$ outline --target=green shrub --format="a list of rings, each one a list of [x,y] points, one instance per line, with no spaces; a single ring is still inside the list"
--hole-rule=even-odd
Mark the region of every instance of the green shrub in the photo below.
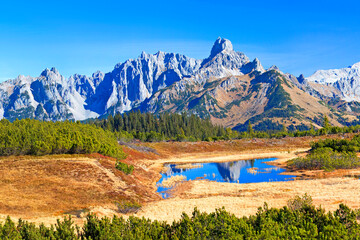
[[[297,196],[293,198],[288,200],[287,205],[288,206],[290,210],[294,211],[298,210],[305,209],[312,206],[312,197],[308,195],[305,193],[302,197],[298,196]]]
[[[359,239],[360,233],[360,225],[356,219],[357,212],[342,204],[335,212],[326,213],[323,209],[312,206],[308,196],[298,198],[295,210],[285,207],[279,209],[275,208],[269,208],[266,203],[255,215],[239,218],[228,212],[223,208],[211,213],[201,212],[195,208],[191,215],[183,214],[180,220],[169,223],[130,216],[126,219],[115,216],[111,219],[106,217],[100,219],[94,214],[88,215],[82,229],[74,225],[70,218],[60,221],[54,226],[46,227],[42,225],[38,226],[34,224],[22,221],[16,224],[8,217],[4,224],[0,224],[0,239],[7,239]],[[124,203],[120,208],[130,209],[135,206],[130,203]]]
[[[122,202],[115,202],[116,207],[117,205],[118,211],[119,212],[125,214],[131,213],[135,213],[139,211],[141,208],[141,204],[140,204],[136,202],[124,201],[120,201]]]
[[[132,174],[133,170],[134,170],[134,166],[133,165],[129,165],[125,163],[118,161],[117,161],[115,165],[116,169],[117,169],[123,172],[128,175],[131,174]]]
[[[317,148],[311,152],[311,153],[304,157],[300,157],[293,160],[290,164],[300,169],[311,169],[309,170],[321,169],[329,171],[336,169],[348,169],[360,167],[360,163],[359,159],[354,152],[337,152],[332,149],[333,148],[325,147],[323,148]]]
[[[352,140],[342,139],[330,139],[320,140],[311,144],[311,151],[313,151],[320,148],[330,148],[334,151],[341,152],[358,152],[360,149],[360,145],[359,136],[355,136]]]
[[[113,133],[96,126],[67,121],[61,122],[45,122],[29,119],[17,120],[12,123],[4,119],[0,121],[0,156],[19,155],[36,155],[59,154],[90,153],[96,153],[121,159],[127,157],[118,144],[117,139]]]

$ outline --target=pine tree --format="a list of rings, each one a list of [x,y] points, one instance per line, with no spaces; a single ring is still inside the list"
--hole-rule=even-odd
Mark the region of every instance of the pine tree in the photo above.
[[[331,127],[331,123],[330,125],[329,120],[327,116],[328,115],[324,115],[324,117],[323,128],[328,129]]]
[[[247,132],[250,136],[250,137],[254,135],[254,131],[252,127],[250,120],[248,124]]]
[[[309,131],[310,135],[314,136],[316,133],[315,129],[314,128],[312,121],[310,125],[310,130]]]

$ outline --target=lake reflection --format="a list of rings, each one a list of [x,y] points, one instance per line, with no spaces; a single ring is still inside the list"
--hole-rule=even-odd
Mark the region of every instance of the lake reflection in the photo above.
[[[246,168],[253,168],[255,160],[243,160],[241,161],[231,162],[219,163],[215,163],[220,174],[225,182],[234,182],[240,179],[241,171],[241,169]]]
[[[244,183],[269,182],[274,181],[287,181],[292,180],[296,176],[284,175],[279,175],[286,170],[264,163],[267,162],[273,161],[277,158],[268,158],[266,159],[261,159],[245,160],[217,163],[205,163],[183,164],[169,164],[165,165],[166,171],[162,173],[162,177],[158,182],[158,192],[164,192],[170,188],[162,186],[163,181],[169,181],[170,177],[183,176],[188,180],[206,179],[207,180],[221,182]],[[163,197],[168,197],[166,193]]]

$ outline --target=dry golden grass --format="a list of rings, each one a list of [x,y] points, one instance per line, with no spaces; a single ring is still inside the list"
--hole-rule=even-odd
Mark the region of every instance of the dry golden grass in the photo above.
[[[85,158],[76,160],[54,159],[48,160],[42,159],[2,160],[0,166],[1,183],[0,194],[0,212],[3,214],[20,215],[26,217],[35,216],[41,216],[51,214],[60,214],[66,212],[87,208],[91,206],[108,204],[119,198],[130,197],[126,191],[119,190],[126,188],[126,183],[112,176],[110,172],[96,163],[95,160]]]
[[[164,180],[163,181],[159,186],[161,186],[167,188],[173,187],[177,184],[181,182],[186,180],[186,176],[180,175],[175,175],[177,176],[173,176]]]
[[[134,172],[133,176],[128,176],[115,169],[113,160],[106,158],[99,158],[97,159],[79,155],[74,156],[66,155],[58,156],[28,157],[30,156],[2,158],[0,160],[0,214],[3,216],[9,215],[15,218],[20,218],[33,220],[38,218],[45,219],[45,221],[52,217],[51,222],[54,222],[56,218],[68,213],[76,216],[80,212],[102,206],[106,208],[115,209],[114,202],[124,200],[145,202],[155,200],[160,198],[154,191],[152,184],[143,179],[144,184],[141,184],[140,179],[147,177],[148,173],[137,167]],[[154,179],[149,178],[151,182]]]
[[[245,139],[225,141],[207,142],[169,142],[147,143],[143,145],[156,149],[159,155],[152,157],[148,156],[136,158],[137,159],[147,159],[152,160],[177,157],[197,155],[199,154],[204,155],[224,154],[243,153],[248,153],[259,152],[266,153],[270,152],[291,151],[301,148],[309,148],[311,142],[326,138],[350,138],[355,134],[345,134],[341,135],[332,135],[312,137],[297,137],[299,138],[288,137],[280,139]]]
[[[123,147],[125,152],[130,156],[124,162],[135,165],[135,169],[132,175],[127,175],[115,169],[115,160],[97,154],[89,155],[63,155],[36,157],[26,156],[0,157],[0,219],[8,215],[37,222],[53,223],[65,213],[69,213],[81,220],[87,211],[93,211],[102,216],[111,216],[116,213],[115,201],[127,200],[139,202],[145,206],[137,215],[160,220],[172,220],[180,217],[182,211],[191,212],[195,206],[199,206],[201,210],[209,211],[219,207],[224,206],[238,215],[246,215],[255,211],[264,201],[268,201],[275,206],[279,206],[285,203],[287,199],[297,193],[307,192],[315,198],[315,202],[323,204],[323,200],[316,202],[317,197],[327,195],[340,197],[331,199],[331,203],[344,200],[340,196],[344,196],[352,207],[356,206],[355,200],[351,202],[351,194],[355,197],[358,191],[356,184],[360,181],[337,184],[330,179],[314,180],[314,182],[270,183],[265,183],[257,185],[212,183],[200,181],[179,183],[171,195],[178,196],[174,199],[162,200],[156,192],[156,183],[161,177],[160,173],[163,168],[163,164],[173,162],[186,164],[196,162],[216,162],[269,157],[280,157],[276,164],[285,164],[286,160],[295,156],[294,151],[309,149],[310,142],[324,137],[341,138],[349,138],[352,134],[332,136],[274,139],[248,139],[229,141],[188,143],[188,142],[139,143],[146,146],[154,148],[159,154],[139,152],[127,147]],[[315,195],[308,191],[311,187],[316,190]],[[344,171],[341,175],[352,175]],[[327,176],[333,177],[340,175],[332,174]],[[318,173],[317,177],[324,173]]]
[[[312,196],[314,204],[320,207],[320,205],[328,211],[333,211],[338,208],[339,203],[344,203],[355,209],[360,208],[360,183],[358,179],[350,178],[329,178],[325,179],[305,180],[299,180],[287,182],[255,183],[249,184],[242,184],[222,183],[203,181],[197,181],[185,182],[181,184],[181,191],[176,194],[173,193],[174,198],[164,200],[147,204],[136,216],[143,217],[171,222],[180,218],[183,211],[190,215],[193,210],[196,206],[201,211],[212,212],[217,208],[225,207],[225,209],[239,217],[255,214],[258,208],[266,202],[272,207],[280,208],[286,205],[288,200],[297,195],[302,195],[306,193]]]
[[[221,183],[205,181],[190,181],[177,184],[175,189],[170,193],[174,198],[148,203],[135,216],[143,217],[171,222],[180,218],[183,211],[190,214],[196,206],[202,211],[211,212],[218,208],[224,207],[229,211],[240,217],[246,215],[255,214],[259,206],[266,202],[272,207],[283,207],[291,197],[307,193],[312,196],[316,205],[320,205],[327,210],[335,210],[341,201],[353,208],[360,208],[360,180],[343,176],[348,175],[357,175],[360,170],[352,170],[328,172],[320,171],[303,171],[293,172],[289,174],[322,179],[304,180],[299,180],[288,182],[279,182],[244,184]],[[147,162],[148,167],[156,169],[160,172],[163,163],[172,163],[217,162],[256,158],[275,157],[280,158],[274,164],[283,168],[288,160],[304,153],[310,146],[310,142],[325,138],[351,138],[353,134],[334,135],[315,137],[289,138],[279,139],[247,139],[230,141],[191,143],[172,142],[162,143],[151,143],[146,145],[155,148],[160,154],[159,158],[143,160]]]
[[[188,164],[184,163],[186,164],[178,164],[174,167],[177,169],[181,169],[182,170],[187,169],[191,169],[202,168],[203,166],[203,164]]]

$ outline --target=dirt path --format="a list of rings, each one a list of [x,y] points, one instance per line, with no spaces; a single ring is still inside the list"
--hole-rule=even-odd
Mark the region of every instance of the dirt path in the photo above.
[[[104,173],[105,173],[107,177],[111,180],[112,180],[114,189],[123,190],[126,188],[127,188],[127,184],[119,179],[119,177],[115,176],[115,174],[113,172],[106,168],[101,165],[97,160],[93,159],[90,159],[92,160],[87,162],[92,165],[93,165],[98,168]]]

